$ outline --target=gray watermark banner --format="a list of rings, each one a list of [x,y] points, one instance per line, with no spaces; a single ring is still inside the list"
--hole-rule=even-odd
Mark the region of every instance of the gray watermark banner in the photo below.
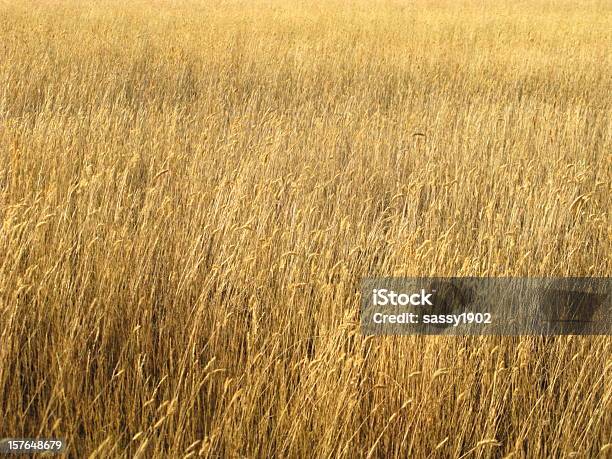
[[[612,335],[612,303],[610,278],[489,278],[465,277],[443,278],[439,277],[423,278],[365,278],[361,283],[361,332],[366,335],[494,335],[507,336],[530,335]]]

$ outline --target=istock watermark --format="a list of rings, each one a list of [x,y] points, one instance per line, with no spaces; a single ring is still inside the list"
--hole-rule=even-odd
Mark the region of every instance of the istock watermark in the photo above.
[[[422,305],[433,305],[431,298],[434,292],[426,293],[425,289],[421,289],[420,293],[409,294],[401,293],[397,293],[391,290],[383,289],[373,289],[373,304],[384,306],[389,304],[398,306],[415,305],[413,306]]]
[[[367,278],[362,281],[361,327],[364,334],[371,335],[548,335],[612,335],[612,303],[610,278],[487,278],[467,277],[437,278]]]

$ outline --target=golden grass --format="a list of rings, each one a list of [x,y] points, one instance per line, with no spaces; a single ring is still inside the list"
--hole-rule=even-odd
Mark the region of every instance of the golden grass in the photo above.
[[[611,338],[513,338],[407,337],[363,338],[358,325],[359,279],[367,275],[610,276],[612,7],[608,1],[432,1],[423,0],[289,1],[27,1],[0,5],[0,436],[65,437],[71,457],[265,457],[514,457],[604,456],[612,450]]]

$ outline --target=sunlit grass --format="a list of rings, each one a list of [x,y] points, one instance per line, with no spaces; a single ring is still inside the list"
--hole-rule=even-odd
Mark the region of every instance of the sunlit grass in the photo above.
[[[610,275],[611,71],[612,8],[607,2],[529,1],[234,1],[79,2],[70,0],[3,3],[0,11],[0,436],[66,438],[72,457],[180,457],[187,456],[369,457],[484,456],[555,457],[577,452],[591,458],[610,450],[610,338],[364,338],[358,330],[359,279],[367,275],[431,275],[522,276]]]

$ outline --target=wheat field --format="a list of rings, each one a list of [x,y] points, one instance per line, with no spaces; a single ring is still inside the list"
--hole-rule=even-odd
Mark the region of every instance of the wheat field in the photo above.
[[[612,453],[612,342],[609,337],[364,337],[359,328],[359,284],[363,276],[608,276],[612,273],[610,210],[612,163],[612,3],[604,0],[353,0],[167,0],[147,1],[0,1],[0,437],[65,438],[68,457],[346,457],[609,457]]]

